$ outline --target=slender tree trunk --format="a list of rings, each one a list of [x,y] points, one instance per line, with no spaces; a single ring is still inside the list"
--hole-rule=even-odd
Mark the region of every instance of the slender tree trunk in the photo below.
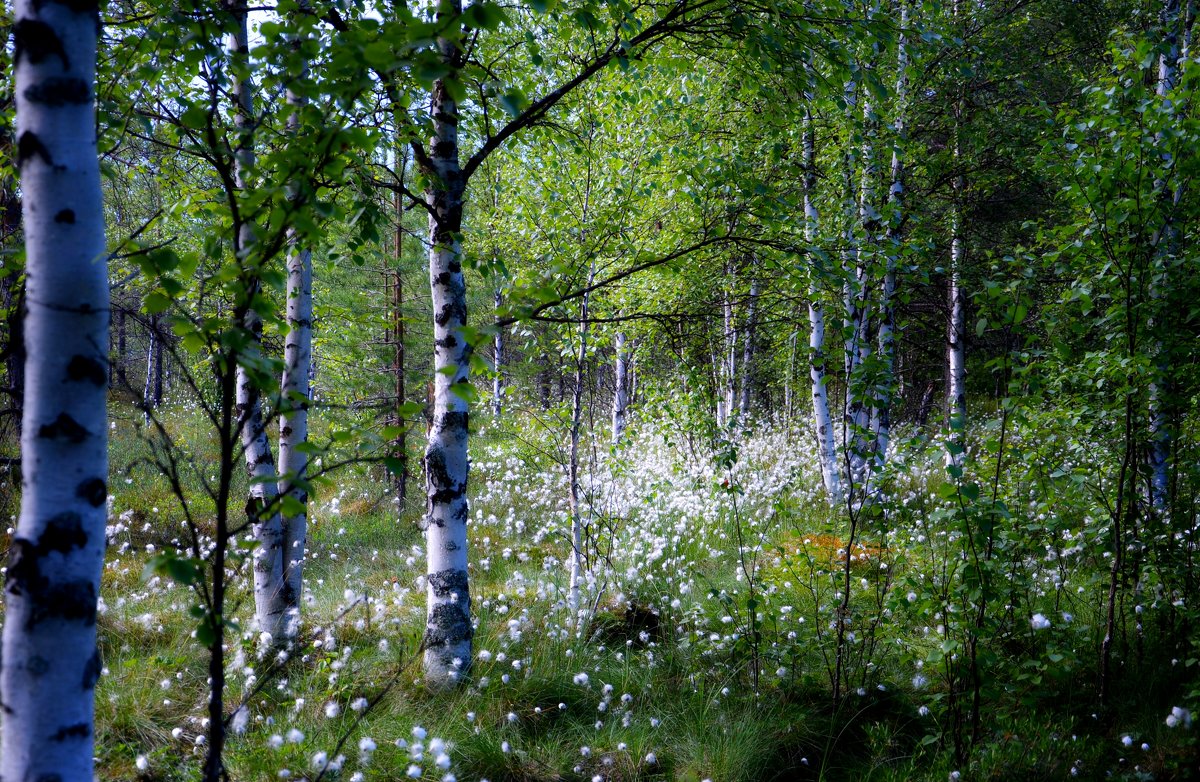
[[[162,405],[164,394],[164,349],[163,345],[164,337],[162,330],[162,318],[160,314],[152,320],[154,332],[153,367],[153,378],[152,397],[153,407],[158,407]]]
[[[724,293],[723,307],[724,329],[724,349],[722,359],[722,370],[720,374],[723,386],[718,407],[718,424],[722,427],[730,425],[733,419],[736,401],[736,364],[738,333],[731,291],[734,285],[734,278],[728,265],[725,273],[729,279],[728,287]]]
[[[504,335],[502,326],[497,325],[494,340],[494,368],[493,391],[493,417],[498,420],[502,416],[503,408],[504,380],[503,374],[504,358]],[[494,296],[495,317],[499,320],[503,299],[501,290],[497,287]]]
[[[576,357],[572,398],[572,410],[568,470],[569,486],[569,508],[571,515],[572,556],[570,565],[569,602],[573,621],[577,627],[583,625],[587,619],[582,614],[581,591],[585,568],[584,548],[586,543],[584,525],[580,508],[579,465],[579,446],[589,328],[589,294],[585,293],[581,300],[579,346]],[[589,268],[588,287],[593,284],[595,273],[595,262]]]
[[[962,204],[965,181],[960,173],[954,178],[951,214],[950,277],[948,294],[950,314],[948,326],[947,381],[947,408],[951,423],[951,432],[960,431],[966,426],[965,359],[965,300],[961,282],[961,277],[965,254],[962,221]],[[965,108],[965,84],[960,84],[958,97],[954,111],[953,161],[956,168],[961,165],[961,139]],[[959,0],[954,0],[953,9],[955,19],[959,19],[960,9]],[[953,455],[953,462],[959,463],[961,455]]]
[[[430,217],[429,265],[434,321],[434,397],[433,414],[425,456],[428,508],[426,523],[427,562],[427,618],[424,665],[426,682],[435,687],[452,686],[470,667],[472,630],[467,561],[468,402],[470,347],[463,332],[467,319],[467,302],[460,241],[465,186],[459,160],[459,108],[443,80],[435,81],[431,97],[433,136],[429,145],[431,171],[427,172],[430,183],[427,195]],[[455,74],[464,59],[455,41],[440,37],[437,44],[444,65]],[[461,13],[461,0],[440,0],[437,14],[440,25],[453,23]]]
[[[895,293],[897,268],[903,240],[903,200],[905,168],[902,154],[906,136],[907,89],[908,85],[907,72],[908,62],[906,33],[909,21],[908,0],[901,0],[897,60],[897,76],[895,94],[897,112],[894,127],[895,134],[891,163],[891,182],[888,199],[890,205],[887,228],[887,257],[883,288],[881,292],[878,344],[885,389],[876,404],[874,449],[877,466],[882,467],[886,461],[890,435],[891,408],[895,394]]]
[[[961,218],[961,207],[959,203],[963,186],[961,176],[956,178],[955,191],[955,202],[952,208],[951,223],[951,258],[949,292],[950,317],[948,327],[948,408],[951,419],[958,422],[952,426],[962,427],[966,424],[965,361],[965,300],[961,280],[961,274],[964,258]]]
[[[866,477],[867,441],[870,408],[867,402],[867,389],[862,367],[870,352],[868,302],[869,293],[868,254],[866,246],[871,243],[873,166],[873,142],[867,128],[872,111],[870,100],[864,100],[862,107],[864,131],[861,151],[862,165],[860,184],[856,195],[854,184],[854,160],[852,152],[847,152],[844,171],[846,196],[847,228],[847,247],[844,255],[846,283],[844,288],[845,312],[844,316],[846,380],[846,401],[843,412],[844,444],[848,466],[847,479],[851,488],[861,484]],[[847,117],[853,123],[857,99],[847,87]],[[855,230],[856,224],[862,233]]]
[[[393,373],[394,406],[393,421],[397,433],[392,445],[393,456],[398,460],[399,470],[394,479],[396,496],[402,508],[406,501],[409,470],[407,439],[407,421],[402,409],[406,402],[406,332],[404,316],[404,292],[402,251],[404,206],[402,194],[398,190],[394,195],[395,226],[394,241],[394,268],[392,272],[391,288],[390,339],[393,349],[392,369]],[[397,138],[396,147],[398,174],[402,186],[408,162],[407,148]]]
[[[760,282],[756,275],[751,281],[746,325],[741,364],[739,411],[739,418],[742,425],[747,422],[752,395],[754,371],[753,367],[757,321],[757,308],[760,291]]]
[[[818,447],[818,462],[821,470],[823,483],[831,504],[836,505],[841,503],[840,476],[827,390],[824,305],[820,299],[817,269],[810,269],[809,303],[808,312],[810,328],[809,345],[809,368],[813,406],[813,425]],[[803,128],[805,240],[809,246],[814,245],[818,236],[819,214],[815,202],[816,179],[814,133],[810,106],[806,102]]]
[[[119,387],[123,388],[127,386],[126,370],[125,366],[128,352],[127,348],[126,313],[124,306],[119,306],[117,310],[117,345],[116,356],[117,360],[116,373]]]
[[[250,483],[246,508],[252,524],[252,534],[259,547],[254,552],[254,584],[255,618],[258,629],[279,644],[284,638],[286,607],[284,600],[284,532],[277,495],[277,471],[262,412],[260,381],[252,377],[243,360],[237,365],[235,410]],[[248,188],[247,173],[254,165],[253,132],[253,83],[248,76],[232,86],[238,142],[234,155],[234,179],[237,190],[241,193]],[[248,306],[242,325],[250,340],[243,354],[251,359],[261,352],[263,321],[252,306],[261,284],[256,270],[251,266],[246,281]],[[247,9],[245,0],[234,0],[225,7],[234,19],[235,29],[225,40],[230,59],[248,65]],[[236,254],[243,259],[252,259],[255,237],[252,224],[242,215],[235,243]],[[219,754],[218,748],[212,747],[209,752]]]
[[[298,631],[303,589],[303,564],[306,546],[308,501],[307,480],[308,456],[305,447],[308,441],[308,410],[311,397],[309,384],[312,354],[313,270],[311,249],[302,245],[297,231],[292,227],[288,231],[288,247],[285,320],[287,325],[281,386],[278,493],[291,501],[281,502],[280,512],[283,531],[283,569],[282,600],[286,614],[282,640],[294,638]],[[290,83],[284,97],[292,111],[287,120],[288,134],[296,138],[301,133],[301,118],[308,100]],[[307,79],[309,70],[305,64],[297,75],[299,82]],[[296,50],[303,46],[303,38],[292,41]],[[299,9],[307,9],[307,0],[300,0]]]
[[[154,388],[155,371],[158,342],[157,316],[151,316],[147,328],[149,339],[146,356],[146,369],[142,399],[145,420],[148,425],[151,417],[150,411],[156,407],[155,398],[153,394]]]
[[[1170,427],[1169,405],[1171,393],[1169,357],[1161,336],[1154,343],[1154,369],[1149,390],[1150,449],[1149,454],[1151,504],[1160,513],[1165,512],[1169,503],[1169,466],[1172,437]],[[1169,267],[1179,249],[1180,235],[1174,218],[1183,197],[1183,185],[1181,181],[1172,188],[1173,175],[1156,180],[1166,214],[1163,225],[1154,238],[1156,267],[1162,269],[1162,281],[1155,274],[1150,297],[1159,304],[1169,289]],[[1168,100],[1178,85],[1178,64],[1181,54],[1179,44],[1180,0],[1165,0],[1161,16],[1165,47],[1159,61],[1159,73],[1156,92],[1160,99]],[[1182,56],[1186,60],[1189,47],[1189,36],[1185,34]],[[1190,30],[1190,5],[1185,27]],[[1156,134],[1156,144],[1163,141],[1161,134]],[[1151,322],[1152,333],[1158,324]],[[1163,158],[1169,158],[1169,153],[1163,152]]]
[[[84,2],[70,5],[17,0],[14,10],[16,116],[26,255],[25,388],[22,441],[23,488],[19,521],[9,549],[0,675],[0,699],[4,710],[0,746],[0,778],[15,782],[93,779],[93,691],[103,665],[96,644],[97,601],[104,555],[108,466],[106,407],[108,364],[109,291],[94,106],[96,50],[100,26],[97,5]]]
[[[627,424],[627,413],[630,402],[629,352],[626,347],[627,339],[624,332],[617,332],[614,338],[614,391],[611,440],[615,445],[621,441]]]

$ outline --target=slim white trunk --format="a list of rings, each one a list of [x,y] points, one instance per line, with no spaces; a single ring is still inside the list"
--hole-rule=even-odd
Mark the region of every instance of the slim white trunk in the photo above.
[[[250,483],[247,510],[252,522],[252,534],[259,546],[254,553],[254,582],[255,618],[258,630],[269,634],[274,641],[282,641],[286,608],[283,599],[284,532],[277,496],[277,472],[261,409],[261,391],[243,363],[238,363],[235,380],[235,410]],[[239,138],[234,154],[234,177],[239,193],[248,188],[247,173],[254,165],[253,132],[253,85],[248,75],[244,80],[234,83],[231,94],[234,104],[236,126]],[[230,11],[237,27],[226,38],[226,47],[231,60],[248,59],[247,11],[244,4],[236,4]],[[240,354],[253,361],[261,351],[262,319],[251,307],[247,312],[242,325],[249,337],[249,344]],[[236,236],[235,251],[240,259],[250,257],[255,239],[253,228],[244,216]],[[247,281],[247,297],[253,302],[261,283],[253,271]]]
[[[303,561],[305,556],[308,494],[304,484],[307,478],[308,456],[303,446],[308,440],[308,408],[310,401],[309,373],[312,350],[312,269],[311,250],[304,248],[293,250],[288,260],[287,303],[286,317],[289,329],[284,347],[284,367],[281,386],[282,394],[279,455],[279,492],[298,503],[292,512],[284,514],[284,586],[283,599],[289,615],[285,633],[288,638],[295,636],[303,586]]]
[[[569,508],[571,516],[572,555],[570,564],[569,593],[568,599],[573,621],[578,627],[586,623],[582,611],[581,591],[585,568],[584,548],[585,544],[584,524],[580,507],[579,466],[579,446],[585,371],[589,330],[589,294],[584,294],[581,301],[579,342],[574,377],[568,470],[569,488]],[[588,288],[593,284],[595,273],[595,265],[593,261],[589,270]]]
[[[1149,416],[1151,445],[1149,455],[1151,504],[1160,512],[1167,508],[1169,493],[1169,465],[1172,439],[1167,405],[1169,393],[1169,358],[1160,337],[1154,344],[1155,361],[1149,392]],[[1183,183],[1171,187],[1172,177],[1155,182],[1161,190],[1166,212],[1164,223],[1154,239],[1156,265],[1163,270],[1163,280],[1155,274],[1150,296],[1157,301],[1162,299],[1164,290],[1170,289],[1168,273],[1171,259],[1179,250],[1179,231],[1173,218],[1183,197]],[[1159,72],[1156,93],[1165,102],[1177,86],[1180,55],[1178,28],[1180,17],[1180,0],[1165,0],[1161,18],[1166,47],[1159,60]],[[1185,34],[1182,58],[1187,58],[1189,42]],[[1190,29],[1191,20],[1187,19],[1184,26]],[[1155,142],[1161,142],[1161,134],[1157,134]]]
[[[873,142],[870,131],[872,108],[869,98],[863,100],[862,111],[864,132],[861,150],[862,171],[856,200],[853,183],[853,156],[848,154],[846,161],[847,214],[848,218],[845,298],[846,402],[843,414],[845,447],[849,470],[848,480],[852,486],[865,480],[868,452],[867,432],[870,426],[870,407],[867,403],[868,392],[861,368],[870,354],[869,327],[869,247],[872,243],[872,230],[875,212],[871,204],[873,197],[874,161]],[[848,102],[848,116],[854,107],[855,102]],[[855,230],[855,218],[860,234]]]
[[[962,234],[962,201],[965,184],[963,176],[959,174],[954,178],[951,208],[951,235],[949,285],[948,295],[950,315],[948,323],[947,352],[947,413],[950,419],[952,438],[961,442],[961,438],[953,433],[960,432],[966,426],[965,361],[965,302],[961,282],[961,273],[965,252]],[[954,112],[953,145],[953,165],[957,169],[961,163],[961,126],[965,109],[964,85],[960,84]],[[955,19],[959,19],[960,1],[954,0],[952,12]],[[961,456],[952,456],[952,463],[961,464]]]
[[[432,419],[424,460],[427,485],[427,515],[425,524],[427,551],[427,618],[424,661],[425,679],[432,687],[451,687],[470,668],[473,630],[470,609],[467,545],[468,418],[469,362],[471,348],[463,331],[467,321],[467,305],[460,236],[462,224],[464,181],[459,159],[458,106],[442,79],[435,82],[430,100],[433,134],[429,144],[430,166],[427,202],[431,212],[429,262],[433,318],[434,354],[434,394]],[[463,58],[454,41],[443,37],[436,42],[444,64],[455,73]],[[440,24],[455,23],[462,11],[461,0],[440,0],[437,15]]]
[[[949,288],[950,317],[948,327],[948,401],[949,413],[957,428],[964,426],[966,421],[965,366],[965,302],[961,282],[961,272],[964,255],[961,221],[961,208],[959,202],[963,188],[962,177],[957,177],[955,185],[955,195],[951,213],[951,258]]]
[[[308,415],[312,350],[312,282],[313,272],[311,249],[301,246],[296,230],[288,230],[289,253],[287,263],[286,312],[287,331],[284,348],[284,365],[281,381],[278,490],[281,496],[290,498],[293,509],[281,508],[283,535],[283,601],[287,614],[284,636],[292,639],[298,630],[303,584],[303,561],[305,556],[308,495],[306,487],[308,456],[303,447],[308,441]],[[296,137],[300,132],[301,114],[308,101],[289,85],[284,98],[292,110],[287,122],[288,133]],[[298,77],[302,80],[308,77],[307,65],[301,67]],[[303,38],[297,38],[292,45],[298,49],[303,45]],[[301,0],[300,9],[307,8],[307,0]]]
[[[14,163],[20,170],[27,274],[25,396],[21,442],[23,489],[19,521],[9,549],[0,675],[0,699],[4,710],[0,740],[0,778],[20,782],[93,779],[93,695],[102,665],[96,643],[97,602],[104,554],[108,466],[106,408],[109,302],[102,202],[93,100],[99,19],[97,5],[16,0],[14,14],[17,145]]]
[[[504,340],[503,327],[497,326],[494,338],[494,366],[493,393],[493,418],[498,419],[502,416],[503,406],[504,380],[503,374],[504,358]],[[496,317],[499,321],[501,307],[503,303],[502,292],[497,288],[494,297],[494,302]]]
[[[155,356],[157,344],[157,338],[156,318],[151,318],[148,330],[149,340],[146,357],[146,371],[143,392],[144,419],[148,425],[150,421],[150,411],[154,406],[154,398],[153,393]]]
[[[629,352],[626,347],[627,338],[623,332],[618,332],[614,339],[614,393],[611,437],[614,444],[619,443],[623,436],[627,423],[627,413],[630,402],[629,385]]]
[[[815,270],[810,270],[809,303],[808,311],[810,327],[809,344],[809,365],[813,406],[813,426],[818,448],[818,460],[825,489],[831,503],[835,505],[841,502],[840,477],[826,383],[825,317]],[[810,247],[816,242],[819,224],[819,215],[815,202],[816,179],[814,131],[812,125],[811,110],[806,104],[803,127],[805,240]]]
[[[888,198],[890,208],[886,236],[887,249],[886,268],[880,302],[880,320],[877,340],[881,363],[883,367],[885,388],[876,401],[876,411],[874,416],[875,440],[874,451],[877,466],[882,467],[886,461],[890,435],[890,417],[895,381],[895,310],[894,299],[898,261],[903,240],[903,198],[905,169],[902,148],[906,138],[905,130],[908,80],[907,75],[908,60],[906,32],[909,21],[908,0],[901,0],[897,60],[897,74],[895,94],[897,108],[891,164],[891,182]]]
[[[718,407],[718,423],[722,428],[732,423],[736,398],[736,362],[738,335],[731,291],[734,282],[727,267],[728,287],[724,294],[723,307],[724,331],[724,349],[722,359],[722,397]]]
[[[740,378],[739,422],[744,426],[748,418],[752,392],[755,333],[757,324],[757,306],[760,293],[760,282],[756,276],[751,282],[746,325],[743,345]]]

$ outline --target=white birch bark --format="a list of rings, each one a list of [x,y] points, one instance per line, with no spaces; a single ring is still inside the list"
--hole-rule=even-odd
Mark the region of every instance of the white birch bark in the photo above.
[[[883,368],[885,388],[877,401],[874,417],[875,441],[874,450],[877,467],[882,467],[886,461],[890,435],[890,414],[894,396],[895,356],[895,306],[894,299],[898,261],[902,243],[904,176],[903,146],[906,139],[906,120],[908,81],[907,75],[908,59],[906,34],[909,22],[908,0],[901,0],[897,57],[897,74],[895,91],[896,113],[891,169],[891,182],[888,195],[889,211],[886,241],[888,246],[885,272],[880,301],[880,319],[877,339],[880,358]]]
[[[757,308],[760,291],[760,282],[756,275],[751,281],[746,326],[744,335],[740,377],[740,396],[738,408],[739,416],[739,422],[743,427],[748,419],[753,379],[753,367],[755,347],[755,334],[757,323]]]
[[[853,158],[847,155],[847,210],[849,218],[848,236],[854,236],[847,248],[847,262],[854,268],[845,270],[847,277],[845,326],[846,330],[847,400],[844,413],[844,439],[851,487],[865,482],[869,444],[866,437],[870,427],[870,407],[867,403],[869,393],[860,369],[870,355],[869,326],[869,248],[873,241],[872,227],[877,218],[872,202],[874,195],[874,147],[872,135],[873,109],[869,96],[862,101],[863,138],[860,152],[862,165],[860,181],[856,200],[853,185]],[[855,216],[859,232],[855,231]],[[848,103],[849,110],[855,106]]]
[[[818,460],[825,489],[831,504],[839,504],[841,500],[839,469],[827,391],[824,306],[821,300],[816,271],[810,269],[809,302],[808,311],[810,327],[809,342],[809,367],[813,405],[813,427],[818,447]],[[806,103],[803,127],[805,240],[809,246],[813,246],[818,235],[819,215],[815,202],[816,181],[814,132],[812,125],[811,109]]]
[[[961,274],[965,252],[962,234],[962,200],[965,184],[963,176],[959,174],[954,178],[951,208],[951,242],[948,298],[950,314],[948,323],[947,374],[947,404],[952,439],[962,442],[959,434],[966,425],[965,362],[965,302],[961,282]],[[955,108],[953,151],[953,165],[958,169],[961,159],[961,126],[965,109],[964,85],[959,86],[960,93]],[[952,13],[957,21],[960,13],[960,1],[954,0]],[[961,465],[961,455],[952,455],[951,462]]]
[[[253,555],[255,618],[258,629],[277,643],[283,639],[286,608],[284,601],[284,531],[278,505],[276,467],[261,409],[261,391],[243,363],[238,363],[235,380],[235,410],[250,483],[247,509],[252,521],[252,534],[258,545]],[[254,164],[253,133],[253,82],[247,77],[233,84],[231,96],[235,104],[235,123],[239,138],[234,154],[234,181],[239,193],[248,187],[247,172]],[[248,60],[247,9],[243,1],[230,6],[236,29],[226,37],[226,47],[231,61]],[[247,310],[242,326],[251,338],[244,354],[251,356],[261,351],[262,319],[252,307]],[[235,240],[235,252],[240,259],[247,259],[252,252],[255,236],[251,225],[243,215]],[[245,294],[252,302],[261,284],[256,272],[250,272]]]
[[[146,371],[143,392],[144,421],[148,426],[151,417],[150,411],[154,406],[153,390],[155,357],[158,337],[154,318],[152,318],[148,329],[149,341],[146,357]]]
[[[730,425],[733,419],[736,400],[736,363],[738,334],[731,291],[734,282],[727,266],[727,277],[730,277],[723,301],[724,341],[721,376],[723,385],[722,396],[718,409],[718,424],[722,427]]]
[[[470,613],[469,581],[467,567],[468,394],[470,346],[463,332],[468,317],[460,235],[462,224],[464,181],[459,159],[459,107],[442,80],[435,81],[431,97],[433,133],[430,143],[427,201],[431,213],[429,261],[434,331],[434,394],[432,419],[424,460],[427,485],[427,516],[425,522],[427,553],[427,621],[425,635],[424,673],[428,685],[441,688],[453,685],[470,668],[473,628]],[[462,55],[452,39],[439,38],[437,44],[443,63],[454,73],[462,63]],[[449,24],[461,14],[461,0],[440,0],[437,15],[439,24]]]
[[[0,676],[0,700],[4,709],[0,747],[0,778],[14,782],[93,779],[93,695],[102,665],[96,643],[97,600],[104,554],[108,466],[106,410],[109,295],[94,106],[94,90],[99,17],[96,3],[51,3],[16,0],[13,25],[17,140],[15,162],[21,176],[27,280],[25,395],[21,441],[23,488],[19,522],[9,550]]]
[[[629,353],[626,347],[627,338],[624,332],[616,332],[614,339],[614,393],[611,438],[613,444],[620,443],[627,425],[627,413],[630,402]]]
[[[283,629],[285,638],[292,639],[298,631],[303,583],[303,563],[305,554],[308,504],[307,480],[308,456],[303,447],[308,441],[308,409],[310,402],[310,376],[312,356],[312,286],[313,270],[311,249],[301,246],[296,230],[289,228],[286,295],[286,332],[281,387],[278,493],[289,498],[296,510],[290,512],[281,505],[280,509],[283,532],[283,572],[282,599],[287,615]],[[284,97],[291,110],[286,127],[291,136],[300,135],[301,115],[308,100],[290,84]],[[307,79],[308,69],[305,63],[297,75],[299,80]],[[292,44],[298,50],[303,44],[303,37],[298,37]],[[307,9],[307,0],[300,0],[299,9]]]
[[[574,376],[568,469],[569,491],[569,508],[571,519],[572,556],[570,564],[568,604],[571,610],[572,620],[578,628],[586,623],[581,600],[581,593],[585,567],[584,548],[585,544],[584,525],[580,506],[579,465],[579,446],[584,386],[584,376],[589,330],[589,294],[585,293],[581,299],[579,341]],[[595,263],[590,264],[587,287],[593,285],[595,273]]]
[[[948,296],[950,309],[948,328],[948,410],[954,428],[961,428],[966,424],[965,363],[965,303],[961,280],[961,272],[965,253],[962,235],[960,199],[963,189],[963,179],[960,175],[955,180],[954,188],[955,192],[951,213],[950,275]],[[954,159],[958,159],[958,147],[956,142]]]
[[[1160,337],[1153,347],[1155,356],[1154,369],[1149,389],[1149,417],[1151,446],[1148,456],[1150,471],[1150,499],[1154,508],[1162,512],[1168,505],[1171,434],[1167,406],[1169,365],[1164,346]],[[1169,265],[1179,248],[1179,233],[1174,217],[1183,196],[1182,182],[1173,187],[1169,179],[1161,179],[1155,183],[1162,193],[1166,215],[1163,226],[1154,238],[1156,271],[1162,269],[1162,280],[1156,273],[1151,288],[1151,299],[1161,300],[1165,289],[1169,289]],[[1180,17],[1180,0],[1165,0],[1161,16],[1165,47],[1159,59],[1159,71],[1156,92],[1159,98],[1166,101],[1177,86],[1180,55],[1178,28]],[[1182,53],[1185,60],[1189,48],[1186,34]],[[1162,143],[1162,134],[1156,134],[1155,143]],[[1177,114],[1177,107],[1171,106],[1172,114]],[[1155,325],[1151,320],[1152,332]]]

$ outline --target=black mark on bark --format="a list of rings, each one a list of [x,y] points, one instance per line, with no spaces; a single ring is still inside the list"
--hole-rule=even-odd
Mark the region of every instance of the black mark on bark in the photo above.
[[[19,168],[35,156],[40,156],[47,165],[54,165],[52,157],[48,150],[38,137],[31,131],[25,131],[20,137],[18,142],[17,163]]]
[[[56,107],[68,105],[78,105],[90,103],[91,99],[91,91],[89,85],[81,79],[70,77],[50,77],[32,85],[25,90],[24,95],[30,102]]]
[[[78,723],[73,725],[62,727],[52,736],[52,740],[60,742],[64,741],[69,738],[88,738],[91,734],[91,727],[86,723]]]
[[[62,412],[53,423],[41,426],[38,433],[39,437],[49,439],[64,439],[69,442],[77,444],[81,443],[90,436],[90,432],[69,415]]]
[[[67,366],[67,379],[71,381],[88,381],[99,387],[107,386],[108,374],[104,365],[92,358],[80,354],[72,357]]]
[[[26,18],[17,22],[13,27],[14,47],[14,63],[19,63],[22,55],[26,55],[31,63],[38,64],[51,57],[59,57],[65,70],[70,68],[69,60],[62,43],[55,30],[48,23],[39,20]]]
[[[105,481],[99,478],[93,478],[83,482],[77,487],[76,494],[85,500],[94,507],[99,507],[104,504],[107,498],[107,487]]]

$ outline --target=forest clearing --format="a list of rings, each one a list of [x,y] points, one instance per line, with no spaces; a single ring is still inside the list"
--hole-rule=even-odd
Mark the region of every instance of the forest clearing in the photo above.
[[[0,121],[0,512],[6,516],[0,697],[0,780],[235,780],[635,781],[1200,779],[1197,491],[1200,486],[1200,255],[1190,249],[1200,227],[1194,0],[424,0],[420,2],[189,0],[18,0],[5,9]]]

